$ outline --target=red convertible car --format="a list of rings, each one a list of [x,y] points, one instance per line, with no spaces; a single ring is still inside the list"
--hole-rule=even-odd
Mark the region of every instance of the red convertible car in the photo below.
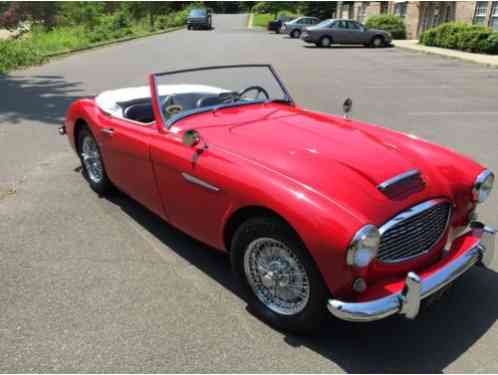
[[[169,223],[201,241],[230,254],[235,277],[254,312],[272,325],[291,332],[306,333],[318,329],[328,313],[347,321],[372,321],[396,314],[415,319],[424,299],[437,296],[458,277],[474,265],[489,266],[493,258],[495,230],[475,220],[478,206],[490,195],[494,174],[475,162],[450,150],[409,135],[351,119],[348,113],[351,102],[347,100],[344,117],[309,111],[296,105],[272,67],[268,65],[234,65],[182,70],[150,75],[148,86],[107,91],[93,98],[77,100],[70,106],[60,133],[66,135],[81,161],[84,175],[92,189],[102,195],[114,186],[135,199]]]

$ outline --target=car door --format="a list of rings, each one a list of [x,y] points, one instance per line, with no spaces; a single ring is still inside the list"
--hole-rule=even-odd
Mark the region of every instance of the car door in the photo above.
[[[193,147],[184,145],[180,136],[169,130],[157,137],[151,141],[151,157],[156,175],[161,197],[165,208],[168,222],[197,239],[220,248],[224,246],[220,241],[220,230],[225,214],[230,206],[229,194],[224,183],[226,168],[224,160],[213,155],[211,149],[203,149],[203,144]]]
[[[346,21],[342,20],[337,20],[330,26],[332,27],[331,32],[334,44],[335,43],[347,43],[348,38],[347,37],[347,26]]]
[[[354,21],[347,21],[349,34],[348,33],[350,42],[348,43],[357,44],[362,44],[367,43],[369,42],[368,38],[368,34],[365,32],[365,28],[360,24]]]
[[[101,151],[103,155],[105,169],[111,181],[121,190],[163,218],[164,213],[155,178],[150,157],[150,140],[157,135],[157,129],[154,124],[144,125],[115,117],[102,113],[99,121],[101,125],[99,137]]]

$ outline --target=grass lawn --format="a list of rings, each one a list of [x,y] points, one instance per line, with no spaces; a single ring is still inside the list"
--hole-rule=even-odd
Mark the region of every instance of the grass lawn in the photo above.
[[[271,14],[259,14],[255,13],[253,19],[253,26],[256,27],[262,27],[266,28],[268,24],[268,22],[276,18]]]
[[[30,32],[17,39],[0,40],[0,75],[18,68],[44,63],[51,54],[66,52],[76,49],[95,46],[107,42],[130,37],[139,37],[176,27],[184,23],[183,14],[178,18],[178,13],[163,17],[162,22],[155,25],[154,30],[150,29],[147,20],[121,25],[113,18],[105,16],[100,24],[92,28],[83,26],[57,27],[49,31],[36,27]]]

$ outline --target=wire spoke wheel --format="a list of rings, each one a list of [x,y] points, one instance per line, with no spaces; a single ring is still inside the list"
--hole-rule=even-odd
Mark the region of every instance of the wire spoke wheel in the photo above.
[[[247,280],[251,288],[256,296],[266,307],[275,312],[284,315],[294,315],[300,313],[306,306],[310,298],[310,282],[304,266],[294,252],[283,243],[275,239],[269,238],[258,238],[251,242],[248,246],[244,256],[244,269]]]
[[[88,135],[84,137],[81,148],[81,156],[86,170],[89,178],[96,183],[100,183],[103,179],[103,168],[101,159],[95,139]]]

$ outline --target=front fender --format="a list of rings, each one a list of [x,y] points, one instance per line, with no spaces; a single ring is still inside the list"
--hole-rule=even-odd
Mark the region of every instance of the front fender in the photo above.
[[[228,192],[232,197],[232,203],[224,217],[224,222],[219,234],[221,243],[224,229],[231,216],[244,207],[260,207],[268,209],[278,214],[295,230],[302,240],[314,261],[332,295],[339,296],[345,296],[350,292],[354,275],[351,268],[346,263],[346,250],[355,232],[365,224],[360,218],[355,216],[348,210],[329,198],[299,183],[272,171],[252,165],[241,168],[232,162],[224,174],[231,177],[231,183],[224,186],[238,186],[235,190]],[[240,174],[242,168],[245,173]],[[253,184],[251,180],[259,182]],[[229,171],[233,167],[235,171]]]

